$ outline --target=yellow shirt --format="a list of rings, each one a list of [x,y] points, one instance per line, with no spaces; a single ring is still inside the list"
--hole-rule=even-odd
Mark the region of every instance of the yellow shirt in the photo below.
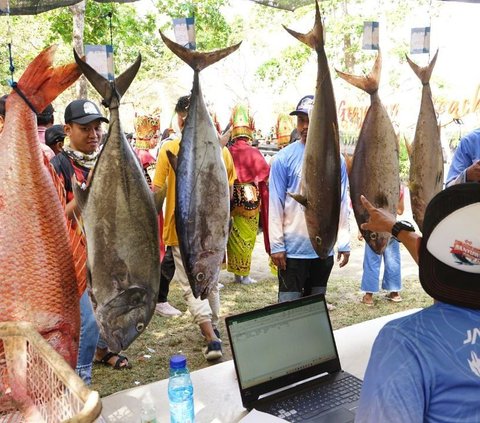
[[[157,161],[153,184],[157,189],[161,189],[166,182],[167,188],[165,204],[165,210],[163,232],[163,239],[166,246],[178,246],[178,239],[175,224],[175,202],[176,198],[175,193],[176,178],[175,173],[171,166],[167,156],[167,150],[177,156],[180,148],[180,139],[173,139],[164,143],[160,149]],[[226,147],[223,147],[222,152],[223,159],[226,167],[229,184],[231,187],[237,177],[235,170],[232,156]]]

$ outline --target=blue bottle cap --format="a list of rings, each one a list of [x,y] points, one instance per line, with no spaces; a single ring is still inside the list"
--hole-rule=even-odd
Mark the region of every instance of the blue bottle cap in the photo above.
[[[186,357],[183,355],[173,355],[170,359],[170,368],[173,369],[178,369],[185,368],[186,366]]]

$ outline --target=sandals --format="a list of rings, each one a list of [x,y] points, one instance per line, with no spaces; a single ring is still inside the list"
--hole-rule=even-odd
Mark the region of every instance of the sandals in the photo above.
[[[373,297],[371,295],[369,296],[366,294],[362,297],[361,302],[362,303],[367,306],[370,307],[374,306],[374,304]]]
[[[403,301],[403,300],[399,294],[397,293],[394,294],[396,295],[391,295],[394,293],[390,293],[386,295],[386,299],[389,301],[391,301],[397,303]]]
[[[118,370],[129,369],[132,367],[130,363],[129,362],[127,357],[110,351],[109,351],[105,353],[105,355],[99,360],[98,360],[93,361],[97,364],[101,364],[112,367],[113,369]],[[109,361],[112,357],[113,357],[118,357],[114,364],[113,366]],[[127,364],[122,364],[125,363]]]

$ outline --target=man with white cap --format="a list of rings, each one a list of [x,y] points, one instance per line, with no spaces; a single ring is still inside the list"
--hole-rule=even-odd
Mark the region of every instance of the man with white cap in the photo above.
[[[388,323],[380,332],[374,344],[365,377],[355,422],[402,422],[480,422],[480,222],[480,183],[466,183],[452,186],[437,194],[427,206],[423,228],[423,238],[413,232],[410,226],[395,221],[395,217],[384,210],[374,208],[369,201],[362,197],[363,204],[370,214],[369,221],[361,225],[363,229],[379,232],[392,232],[407,248],[419,265],[419,276],[422,287],[436,301],[433,305],[419,312]]]
[[[333,248],[328,258],[322,260],[315,252],[309,238],[303,207],[287,193],[300,192],[302,168],[309,125],[309,114],[313,107],[313,95],[307,95],[300,100],[295,110],[289,114],[297,117],[297,130],[301,138],[290,144],[278,152],[272,160],[269,181],[269,215],[268,219],[271,259],[278,269],[279,291],[278,298],[279,302],[287,301],[311,294],[325,294],[327,283],[334,263]],[[341,206],[339,230],[339,236],[337,241],[339,266],[342,267],[348,263],[350,252],[348,222],[349,205],[348,192],[348,178],[344,159],[341,156]],[[331,304],[327,304],[330,311],[335,307]]]

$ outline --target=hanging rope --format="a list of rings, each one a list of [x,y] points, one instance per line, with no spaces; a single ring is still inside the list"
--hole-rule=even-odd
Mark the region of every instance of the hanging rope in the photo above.
[[[17,82],[14,81],[14,74],[15,68],[13,60],[12,47],[12,40],[11,21],[11,17],[9,12],[10,10],[9,5],[9,1],[7,0],[7,7],[6,11],[7,17],[7,39],[9,39],[8,45],[9,61],[9,68],[11,79],[7,81],[11,87],[25,102],[33,112],[37,115],[38,113],[35,108],[18,86]]]

